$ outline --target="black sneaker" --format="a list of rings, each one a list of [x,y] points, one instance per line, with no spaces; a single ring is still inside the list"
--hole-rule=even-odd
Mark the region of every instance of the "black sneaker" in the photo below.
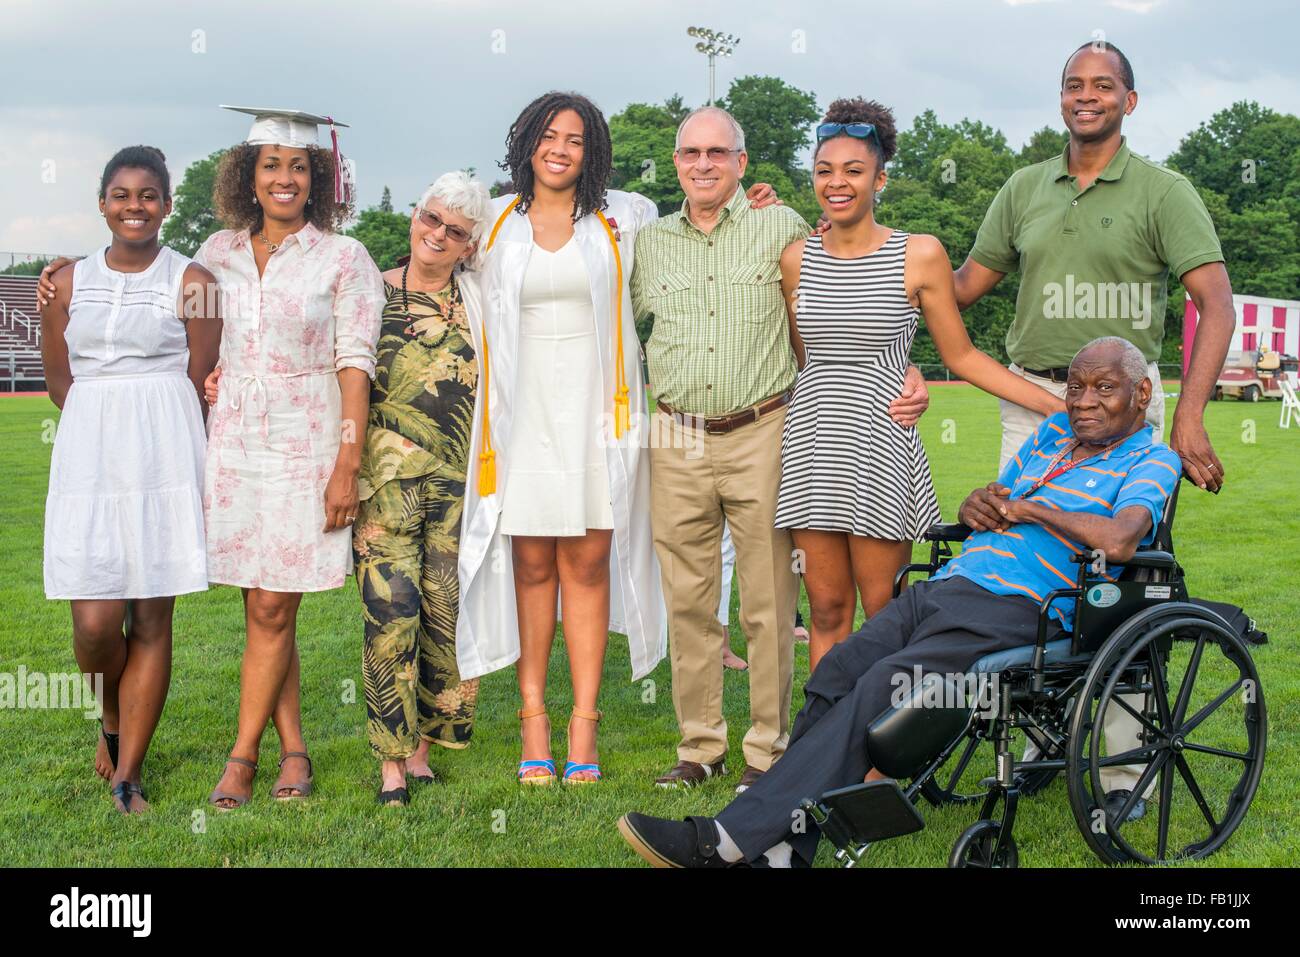
[[[623,837],[640,856],[656,868],[722,868],[730,866],[717,852],[718,833],[713,819],[706,817],[689,817],[682,821],[657,818],[633,812],[619,818],[618,827]]]
[[[1118,789],[1107,792],[1104,801],[1104,809],[1108,818],[1113,824],[1123,808],[1131,793],[1130,789]],[[1135,822],[1143,817],[1146,811],[1146,801],[1140,797],[1135,800],[1127,818],[1123,823]]]

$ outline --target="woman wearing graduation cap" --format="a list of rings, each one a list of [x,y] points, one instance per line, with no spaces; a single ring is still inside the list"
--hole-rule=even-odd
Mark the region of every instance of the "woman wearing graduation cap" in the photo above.
[[[280,775],[271,792],[278,799],[307,797],[312,789],[312,766],[302,737],[295,625],[301,594],[343,586],[351,570],[350,529],[358,510],[358,479],[384,294],[381,276],[362,244],[337,232],[351,209],[351,189],[330,118],[299,112],[227,107],[256,117],[248,137],[223,156],[213,193],[218,216],[228,228],[209,236],[195,256],[221,283],[225,316],[217,399],[211,411],[205,487],[209,580],[243,588],[247,639],[242,666],[238,734],[225,771],[209,801],[222,810],[242,806],[250,797],[263,730],[273,719],[281,742]],[[317,146],[318,125],[329,124],[334,150]]]
[[[574,691],[564,783],[593,783],[601,778],[596,745],[597,702],[609,630],[627,634],[633,680],[646,676],[666,654],[666,620],[649,519],[649,460],[642,447],[647,421],[645,386],[628,289],[637,230],[658,218],[654,203],[642,195],[606,189],[613,165],[609,129],[598,107],[577,93],[547,93],[528,105],[510,128],[505,163],[517,192],[497,198],[480,276],[483,316],[480,395],[471,442],[476,455],[467,484],[459,558],[461,601],[456,644],[460,678],[470,679],[517,662],[523,747],[517,778],[524,784],[549,784],[557,780],[544,695],[559,600]]]

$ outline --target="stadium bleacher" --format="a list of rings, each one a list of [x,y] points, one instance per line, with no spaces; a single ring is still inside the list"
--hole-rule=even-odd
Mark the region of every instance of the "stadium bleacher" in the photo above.
[[[37,277],[0,275],[0,392],[39,391],[45,388],[44,375],[40,350],[40,323],[36,295]]]

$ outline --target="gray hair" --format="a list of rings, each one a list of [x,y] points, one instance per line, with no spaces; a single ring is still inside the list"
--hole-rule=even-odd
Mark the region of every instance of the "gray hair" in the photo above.
[[[710,105],[697,108],[688,113],[678,126],[675,141],[675,149],[680,147],[683,130],[692,119],[702,114],[718,115],[724,118],[732,128],[734,136],[734,148],[740,151],[745,151],[745,136],[742,128],[732,115],[721,107]]]
[[[482,257],[481,240],[491,224],[491,197],[486,185],[463,170],[456,170],[442,174],[424,190],[419,201],[419,207],[425,207],[429,200],[435,198],[445,205],[449,211],[459,214],[472,222],[471,236],[477,250],[466,262],[466,268],[476,268]]]
[[[1076,354],[1075,358],[1096,347],[1116,347],[1120,353],[1120,365],[1123,372],[1135,386],[1145,378],[1149,378],[1148,363],[1140,349],[1126,339],[1116,336],[1107,336],[1094,339],[1082,347]]]

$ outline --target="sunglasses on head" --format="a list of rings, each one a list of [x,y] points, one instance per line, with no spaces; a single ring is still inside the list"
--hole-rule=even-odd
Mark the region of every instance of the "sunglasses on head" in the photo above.
[[[426,208],[420,208],[417,213],[420,220],[429,230],[435,230],[440,226],[446,226],[446,233],[447,237],[459,243],[468,243],[471,238],[471,234],[461,227],[446,223],[438,214]]]
[[[827,139],[843,133],[855,138],[864,139],[870,138],[874,139],[878,147],[883,148],[874,124],[866,123],[823,123],[817,127],[816,135],[819,143]]]

